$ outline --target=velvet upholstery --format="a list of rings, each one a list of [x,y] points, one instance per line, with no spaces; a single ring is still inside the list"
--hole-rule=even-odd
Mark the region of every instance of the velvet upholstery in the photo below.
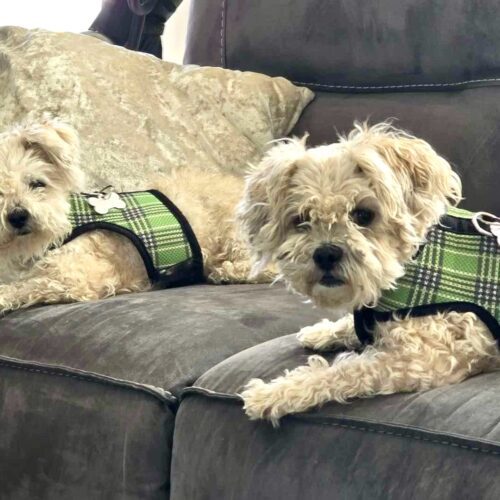
[[[0,498],[19,499],[152,499],[169,498],[171,445],[179,393],[208,369],[239,351],[284,334],[289,334],[322,317],[323,313],[303,304],[300,298],[290,295],[283,287],[264,285],[217,286],[200,285],[189,287],[134,294],[95,302],[39,307],[10,314],[0,321]]]
[[[250,499],[325,500],[333,498],[350,499],[470,498],[493,499],[499,496],[500,478],[492,473],[500,464],[500,429],[497,423],[500,406],[500,376],[496,374],[481,375],[457,385],[417,394],[402,394],[355,401],[347,405],[332,403],[306,413],[284,417],[278,429],[263,421],[250,422],[242,410],[242,403],[237,394],[250,377],[272,378],[305,362],[311,353],[300,346],[293,334],[275,339],[241,352],[208,371],[191,387],[185,389],[177,417],[174,438],[172,476],[172,499]],[[326,356],[331,360],[336,352]]]

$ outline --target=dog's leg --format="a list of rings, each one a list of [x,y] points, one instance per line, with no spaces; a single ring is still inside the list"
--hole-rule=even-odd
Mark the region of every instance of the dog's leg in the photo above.
[[[207,260],[205,266],[208,272],[207,277],[207,281],[212,284],[228,284],[271,283],[276,274],[271,271],[267,270],[252,278],[249,278],[251,267],[249,261],[237,256],[232,260],[226,260],[216,263]]]
[[[353,314],[348,314],[334,322],[324,319],[312,326],[304,327],[298,332],[297,337],[302,346],[311,349],[320,351],[327,350],[337,347],[346,347],[350,349],[354,349],[359,347],[360,343],[355,334],[354,327]]]
[[[344,402],[353,398],[426,390],[431,388],[460,382],[472,375],[498,368],[499,364],[497,345],[485,325],[471,313],[457,313],[452,312],[443,315],[394,321],[379,328],[379,336],[375,345],[366,347],[362,353],[349,352],[340,354],[331,365],[321,356],[310,356],[308,365],[299,367],[267,383],[259,379],[250,380],[241,395],[244,401],[244,408],[250,419],[267,418],[275,424],[283,415],[301,412],[330,401]]]
[[[325,359],[317,355],[309,356],[308,365],[299,367],[267,383],[259,379],[254,379],[249,382],[241,395],[244,401],[244,410],[251,419],[269,419],[275,426],[281,417],[287,414],[301,412],[330,401],[344,402],[351,398],[371,396],[377,394],[390,394],[404,389],[403,384],[396,384],[393,371],[399,365],[398,360],[386,353],[376,353],[371,349],[359,354],[351,352],[345,355],[340,355],[331,366]],[[406,391],[415,390],[416,386],[407,384]]]
[[[246,262],[239,262],[236,260],[230,260],[230,256],[228,255],[217,256],[217,258],[212,257],[208,250],[203,254],[207,256],[204,263],[207,273],[207,281],[212,284],[236,284],[247,283],[249,282],[248,275],[250,272],[250,266],[244,264]]]
[[[145,290],[150,287],[146,272],[141,258],[130,241],[121,236],[95,232],[78,238],[56,250],[50,252],[27,272],[21,276],[19,280],[0,286],[0,311],[4,312],[39,304],[62,303],[95,300],[119,294]]]
[[[0,312],[4,313],[10,311],[22,308],[26,308],[38,304],[64,303],[87,300],[91,300],[97,298],[97,294],[82,293],[84,290],[65,280],[51,279],[47,277],[37,277],[33,275],[27,277],[21,281],[15,282],[0,286]]]

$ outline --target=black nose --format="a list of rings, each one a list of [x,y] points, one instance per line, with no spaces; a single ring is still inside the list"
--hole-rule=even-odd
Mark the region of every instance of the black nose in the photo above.
[[[324,244],[316,249],[313,255],[313,259],[318,268],[324,271],[328,271],[332,270],[336,263],[340,261],[343,255],[343,250],[339,246],[328,244]]]
[[[26,224],[29,218],[29,213],[26,209],[22,208],[16,208],[8,214],[7,219],[11,226],[17,229],[23,228]]]

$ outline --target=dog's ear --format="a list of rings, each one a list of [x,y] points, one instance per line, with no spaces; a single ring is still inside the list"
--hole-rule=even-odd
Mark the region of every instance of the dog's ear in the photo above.
[[[298,167],[298,163],[304,155],[306,137],[300,140],[292,139],[281,142],[269,150],[257,167],[247,176],[243,196],[237,211],[237,220],[250,247],[253,263],[253,275],[258,274],[271,262],[276,248],[283,240],[286,224],[287,199],[291,180]]]
[[[430,225],[436,223],[440,215],[451,205],[456,205],[461,199],[461,181],[448,162],[442,157],[425,141],[412,136],[387,124],[383,123],[372,127],[357,124],[354,133],[351,137],[374,148],[393,172],[403,192],[405,202],[412,214],[417,220],[423,232]]]
[[[84,183],[84,176],[79,166],[79,162],[80,148],[78,135],[75,129],[71,126],[57,119],[47,119],[42,122],[27,124],[20,131],[22,141],[25,148],[32,151],[54,166],[54,174],[58,180],[71,191],[82,191]]]

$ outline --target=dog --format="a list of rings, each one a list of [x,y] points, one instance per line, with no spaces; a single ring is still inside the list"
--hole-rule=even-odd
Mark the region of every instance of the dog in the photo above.
[[[482,306],[439,304],[425,314],[413,314],[413,306],[394,313],[376,310],[387,295],[395,294],[399,284],[413,264],[432,233],[438,240],[448,221],[443,219],[461,199],[461,182],[448,163],[426,142],[385,123],[372,126],[357,122],[353,130],[337,143],[307,149],[304,139],[285,140],[271,149],[261,163],[248,177],[237,216],[252,253],[254,270],[258,271],[273,261],[289,287],[315,304],[345,314],[336,321],[325,320],[299,331],[298,342],[313,351],[342,350],[330,365],[321,355],[310,355],[307,365],[291,370],[267,383],[259,379],[250,380],[241,393],[246,414],[252,419],[269,419],[275,426],[284,415],[302,412],[331,401],[344,403],[350,399],[424,390],[460,382],[475,374],[499,368],[498,346],[493,334],[500,336],[498,299],[487,312]],[[495,276],[489,276],[490,300],[500,296],[500,243],[482,224],[483,234],[471,229],[490,250]],[[429,291],[435,277],[431,266],[421,288]],[[414,293],[410,282],[406,295]],[[476,284],[474,275],[470,284],[473,290]],[[460,222],[471,227],[471,220]]]
[[[119,294],[144,291],[153,287],[143,259],[131,239],[121,234],[100,229],[84,233],[66,242],[73,231],[69,215],[71,197],[85,190],[85,177],[79,164],[79,138],[71,126],[55,118],[15,126],[0,135],[0,311],[4,312],[39,304],[96,300]],[[239,238],[234,229],[234,210],[243,190],[243,178],[220,173],[207,172],[187,168],[177,169],[155,179],[157,190],[170,199],[189,222],[201,250],[204,278],[214,284],[248,282],[250,261],[246,246]]]

